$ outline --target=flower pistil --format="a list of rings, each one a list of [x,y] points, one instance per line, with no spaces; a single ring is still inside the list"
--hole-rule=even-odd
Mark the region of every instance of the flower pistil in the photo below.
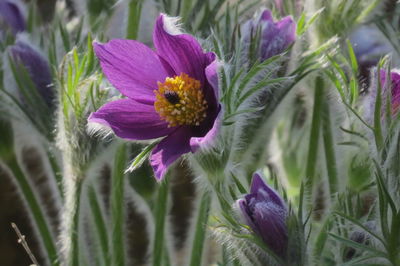
[[[182,73],[178,76],[172,77],[167,77],[164,83],[158,82],[158,90],[153,90],[156,96],[156,100],[154,104],[155,109],[162,119],[168,122],[168,127],[181,126],[185,125],[192,126],[199,126],[202,121],[206,118],[206,111],[208,106],[203,93],[200,81],[190,77],[186,73]]]

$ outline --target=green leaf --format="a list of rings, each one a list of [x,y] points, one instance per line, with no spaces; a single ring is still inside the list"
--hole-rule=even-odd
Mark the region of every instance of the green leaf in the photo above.
[[[378,66],[377,73],[377,89],[375,102],[374,119],[374,129],[375,141],[378,152],[380,151],[383,146],[383,137],[381,121],[382,117],[381,118],[382,102],[382,85],[380,81],[381,81],[381,75],[380,71],[383,63],[383,59],[379,64]]]
[[[348,48],[349,58],[350,56],[351,67],[354,74],[357,74],[358,72],[358,64],[357,59],[354,52],[352,45],[349,40],[346,40],[346,43]]]
[[[39,202],[28,180],[21,169],[18,163],[17,158],[15,156],[6,162],[12,173],[17,183],[23,197],[33,218],[34,223],[38,231],[38,236],[42,239],[47,258],[50,260],[51,265],[55,266],[59,265],[59,262],[56,246],[48,224],[45,217],[44,211],[41,207]]]
[[[69,34],[64,26],[62,21],[60,20],[58,24],[59,24],[59,29],[63,43],[64,47],[64,50],[67,52],[71,50],[71,46],[69,36]]]
[[[362,224],[362,223],[355,219],[351,217],[344,213],[337,211],[334,212],[334,213],[339,216],[347,220],[355,225],[359,227],[378,240],[385,246],[386,246],[386,244],[384,240],[378,235],[372,231],[367,227]]]
[[[127,172],[131,172],[135,170],[141,166],[146,160],[149,157],[152,150],[159,142],[160,141],[156,141],[152,143],[144,148],[135,158],[131,163],[129,167],[125,170],[125,174]]]
[[[387,255],[383,252],[375,249],[373,248],[359,243],[342,237],[332,233],[328,233],[330,236],[339,241],[343,243],[348,246],[365,251],[371,253],[375,255],[375,257],[386,258],[387,260]]]

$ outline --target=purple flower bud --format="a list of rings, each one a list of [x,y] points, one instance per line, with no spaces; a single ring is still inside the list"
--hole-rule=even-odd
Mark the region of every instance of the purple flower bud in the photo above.
[[[375,27],[369,26],[361,26],[354,31],[350,36],[350,41],[353,47],[359,66],[360,73],[363,83],[364,81],[367,87],[368,85],[370,73],[370,69],[374,67],[384,55],[391,53],[393,49],[391,45],[387,40],[380,30]]]
[[[357,229],[350,233],[350,240],[364,245],[370,245],[370,240],[371,238],[369,234],[365,231],[358,228]],[[347,247],[344,252],[346,261],[347,261],[351,259],[356,255],[357,251],[357,250],[351,247]],[[369,221],[362,224],[369,230],[373,232],[376,232],[376,222],[374,221]]]
[[[390,74],[391,84],[390,86],[386,86],[386,83],[387,73],[385,70],[381,70],[380,75],[380,79],[381,85],[383,89],[383,105],[385,104],[386,98],[388,91],[386,90],[389,90],[391,94],[391,107],[392,115],[396,115],[398,112],[400,108],[400,74],[399,70],[392,70]]]
[[[256,172],[253,176],[250,193],[243,198],[238,200],[236,203],[239,207],[246,223],[250,226],[254,233],[260,236],[270,249],[282,258],[286,258],[286,252],[288,244],[288,235],[286,223],[287,213],[287,209],[285,204],[278,194],[265,183],[261,177]]]
[[[245,23],[242,29],[243,35],[243,40],[245,47],[250,45],[251,40],[255,37],[258,31],[260,30],[260,39],[258,55],[261,60],[263,61],[273,56],[283,52],[290,45],[295,41],[296,37],[296,25],[291,16],[284,17],[280,20],[275,22],[270,11],[265,9],[258,17],[250,20]]]
[[[19,4],[18,5],[18,1],[4,0],[0,0],[0,32],[6,31],[9,30],[14,34],[25,30],[26,27],[25,22],[24,16]]]
[[[15,44],[9,47],[10,55],[17,67],[23,66],[26,70],[31,78],[34,84],[37,88],[40,95],[41,95],[48,106],[51,107],[53,103],[54,97],[54,91],[52,87],[52,77],[50,67],[45,57],[37,50],[25,41],[19,40]]]

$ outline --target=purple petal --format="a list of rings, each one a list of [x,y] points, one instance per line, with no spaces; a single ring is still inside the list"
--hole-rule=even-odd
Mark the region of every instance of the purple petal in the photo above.
[[[20,8],[17,4],[11,1],[6,0],[5,0],[0,1],[0,22],[3,22],[10,27],[10,28],[14,34],[24,31],[26,27],[24,17]]]
[[[216,59],[216,57],[214,53],[208,53],[208,63],[206,68],[205,69],[205,74],[208,82],[212,89],[212,93],[213,93],[211,97],[218,103],[219,93],[218,70],[220,64]],[[206,95],[206,97],[209,101],[210,96]]]
[[[263,201],[255,204],[253,215],[254,220],[257,228],[255,231],[260,233],[261,236],[264,241],[269,247],[272,250],[277,254],[283,258],[286,254],[288,239],[286,221],[286,217],[287,215],[286,210],[280,207],[272,202]]]
[[[393,70],[391,74],[392,84],[392,103],[393,113],[397,113],[400,109],[400,73]]]
[[[273,19],[271,11],[266,9],[266,10],[263,11],[261,15],[260,20],[264,21],[268,21],[273,22]]]
[[[285,48],[295,41],[296,37],[296,24],[291,16],[286,16],[288,17],[284,17],[283,19],[276,23],[277,28],[280,30],[281,36],[283,36],[285,43],[284,45],[286,46]]]
[[[265,20],[261,22],[262,27],[261,40],[261,56],[262,60],[265,60],[284,51],[290,44],[294,42],[296,35],[295,36],[296,26],[292,18],[289,16],[275,23],[271,21],[265,21]]]
[[[190,147],[189,143],[190,137],[190,132],[186,131],[186,130],[182,128],[177,130],[163,139],[155,148],[152,152],[150,159],[150,163],[153,168],[155,174],[156,180],[160,181],[164,178],[169,166],[173,163],[182,155],[186,153],[190,152]]]
[[[164,82],[168,74],[156,53],[145,45],[136,41],[115,39],[105,44],[94,43],[93,45],[97,56],[99,58],[102,69],[109,81],[124,95],[136,101],[144,103],[153,104],[155,99],[154,91],[158,88],[157,82]]]
[[[174,27],[171,22],[171,19],[162,14],[157,20],[153,35],[153,41],[158,54],[168,62],[174,71],[176,76],[182,73],[185,73],[194,78],[200,81],[203,86],[205,81],[204,69],[208,64],[208,56],[203,51],[199,43],[193,36],[186,34],[181,34],[173,35],[166,27]]]
[[[220,118],[219,117],[214,120],[214,122],[212,128],[208,131],[204,137],[192,137],[190,140],[190,144],[191,150],[193,153],[197,151],[200,147],[206,148],[212,145],[218,135],[221,124]]]
[[[258,230],[252,219],[252,213],[248,206],[246,199],[240,199],[236,201],[237,206],[240,208],[242,215],[242,216],[245,220],[246,224],[250,226],[251,227],[253,231]],[[258,231],[255,233],[259,233]]]
[[[251,189],[250,188],[251,193],[257,194],[257,200],[270,200],[275,204],[285,209],[285,205],[282,200],[278,193],[276,192],[265,183],[261,176],[257,173],[256,172],[253,176],[252,180]]]
[[[110,127],[118,137],[131,140],[145,140],[165,136],[177,129],[175,128],[168,128],[167,123],[159,118],[160,117],[155,111],[153,106],[145,104],[129,99],[122,99],[120,100],[113,101],[104,105],[97,111],[91,114],[88,120],[92,123],[98,123]]]
[[[50,68],[49,64],[44,56],[37,50],[28,43],[22,40],[18,40],[15,45],[9,47],[10,54],[16,63],[20,64],[21,66],[25,68],[31,78],[37,89],[39,93],[49,107],[53,106],[53,102],[55,97],[54,89],[52,85],[52,77]]]
[[[199,127],[201,128],[196,129],[197,133],[190,141],[192,152],[196,151],[202,146],[206,147],[212,144],[219,131],[221,122],[219,117],[221,116],[220,112],[221,108],[218,99],[218,75],[217,71],[219,63],[215,60],[215,56],[213,53],[209,53],[209,60],[213,62],[208,65],[205,71],[207,79],[209,85],[204,88],[205,97],[209,106],[206,121]]]

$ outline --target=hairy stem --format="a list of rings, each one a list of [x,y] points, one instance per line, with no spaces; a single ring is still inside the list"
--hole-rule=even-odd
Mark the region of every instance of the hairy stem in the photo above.
[[[193,242],[191,258],[190,265],[192,266],[201,265],[205,237],[206,233],[210,207],[211,203],[211,195],[207,190],[202,196],[198,214],[196,225],[194,238]]]
[[[161,265],[161,262],[163,258],[164,244],[164,234],[166,217],[167,213],[168,199],[168,188],[169,186],[168,175],[160,185],[159,189],[158,194],[157,204],[155,212],[155,220],[156,218],[155,227],[154,241],[153,254],[153,266],[157,266]]]

